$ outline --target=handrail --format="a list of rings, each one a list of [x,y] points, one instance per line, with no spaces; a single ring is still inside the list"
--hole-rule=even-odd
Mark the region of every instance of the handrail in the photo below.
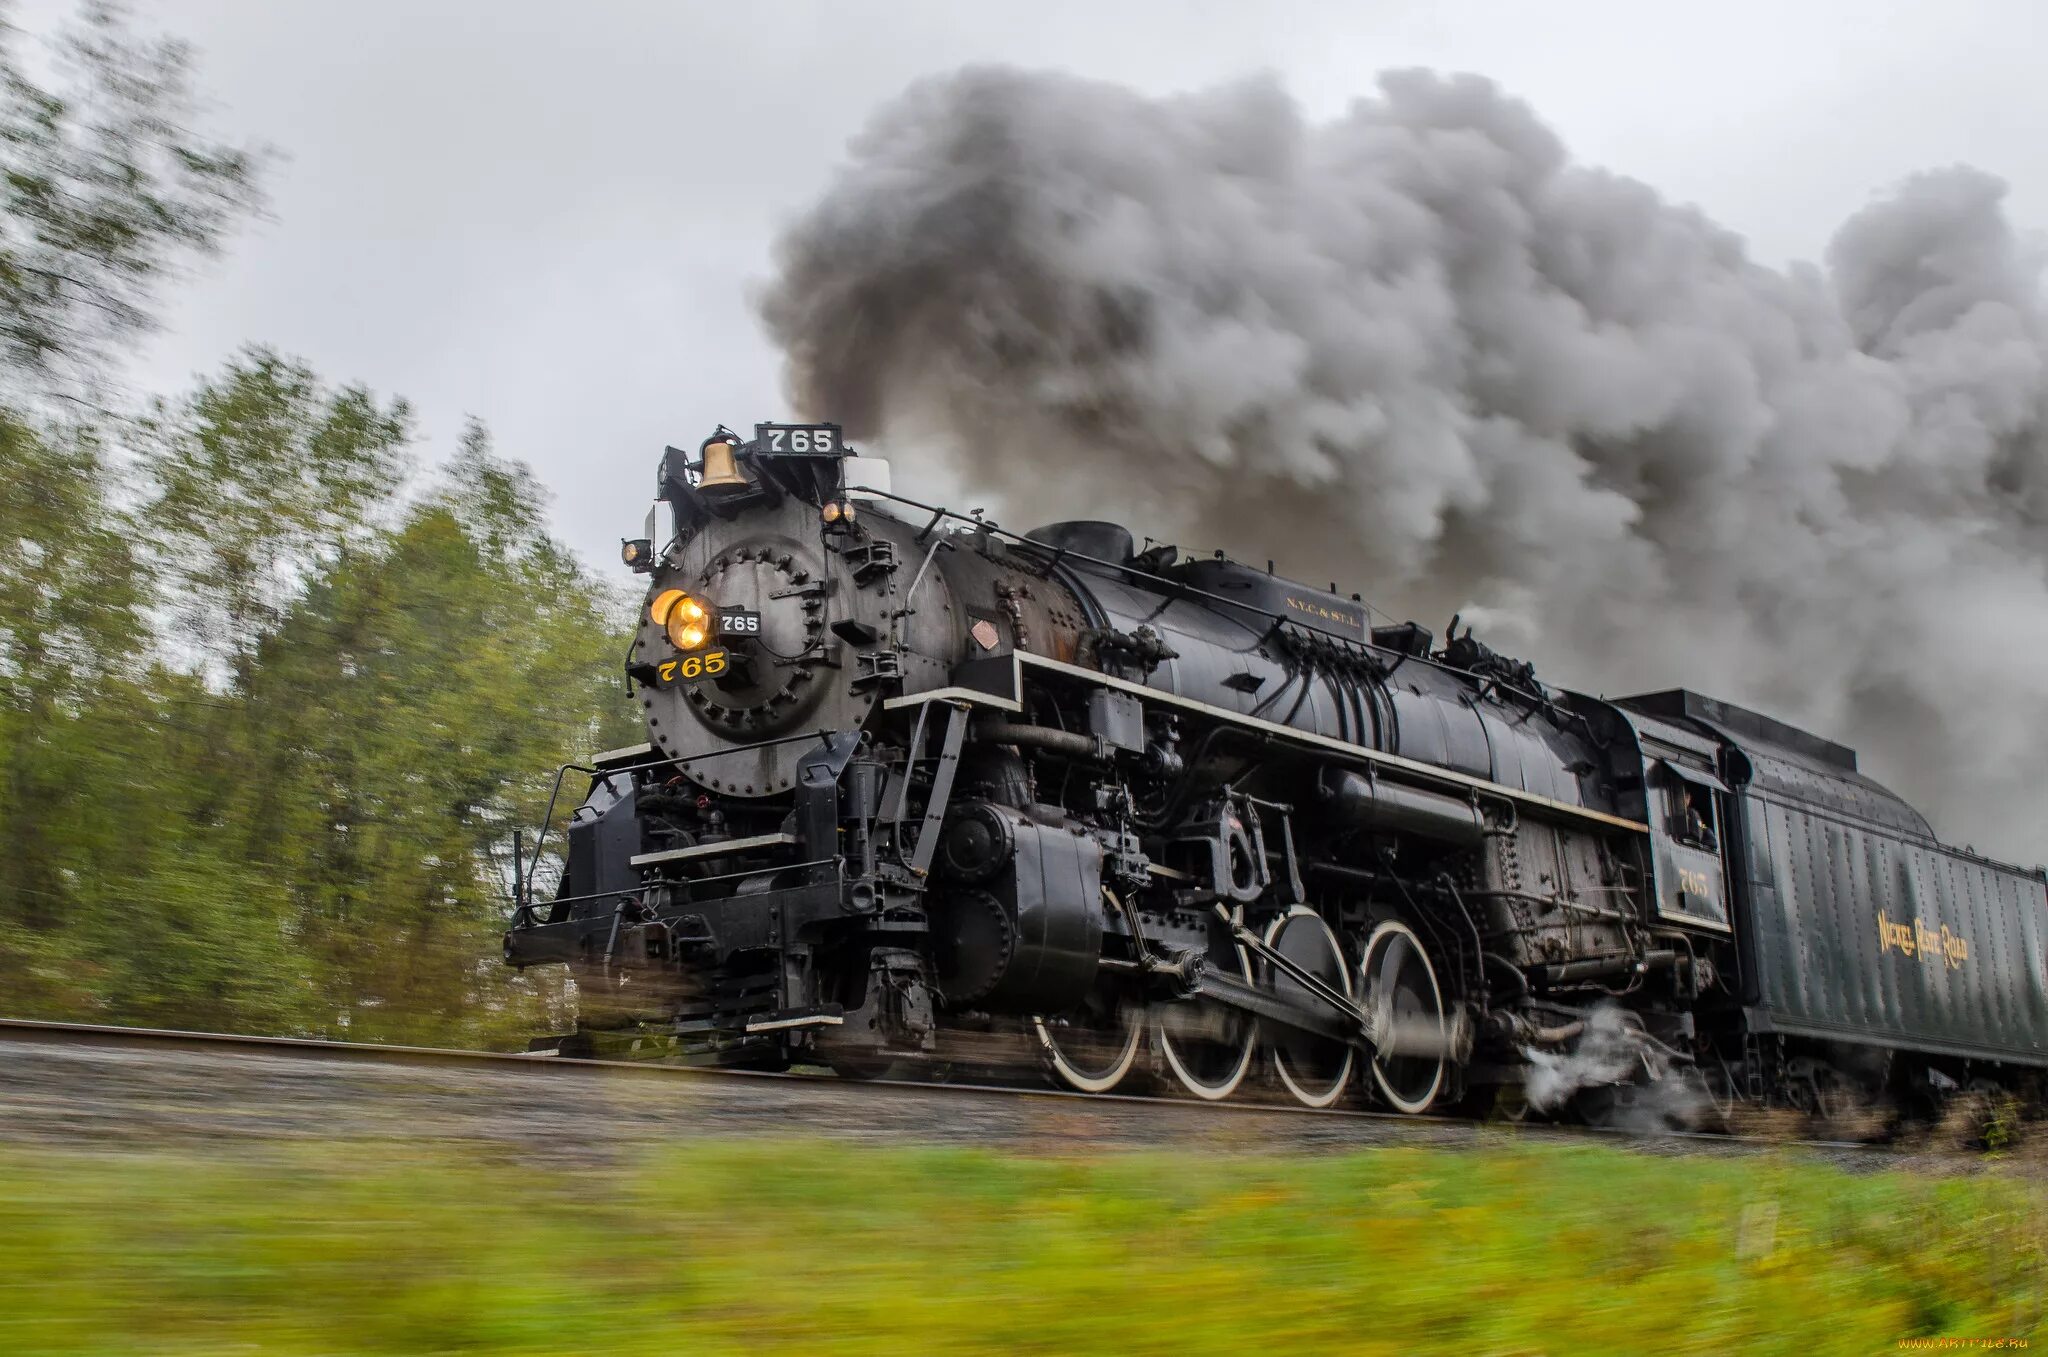
[[[538,919],[534,916],[544,906],[548,907],[614,898],[624,900],[632,898],[646,887],[644,883],[632,887],[596,892],[576,896],[560,897],[541,902],[526,902],[515,908],[507,928],[516,929],[544,926],[548,921]],[[771,873],[797,871],[827,865],[836,865],[840,869],[842,880],[845,860],[841,854],[794,863],[775,863],[712,876],[687,878],[684,883],[696,887]],[[826,882],[812,882],[812,887],[830,884]]]
[[[556,769],[546,809],[525,870],[520,873],[521,883],[513,898],[515,906],[524,907],[530,904],[531,886],[559,797],[563,779],[568,771],[579,771],[595,777],[602,771],[607,778],[615,774],[630,773],[674,764],[707,760],[810,739],[828,741],[832,732],[820,729],[802,731],[790,735],[703,753],[693,753],[673,758],[659,757],[635,763],[609,766],[601,770],[594,766],[572,762],[562,764]]]

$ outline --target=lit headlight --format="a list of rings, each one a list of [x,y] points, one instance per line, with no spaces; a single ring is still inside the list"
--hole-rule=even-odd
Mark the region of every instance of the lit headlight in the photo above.
[[[679,650],[693,650],[705,645],[709,635],[709,619],[705,607],[683,590],[669,589],[656,595],[649,608],[651,620],[664,628],[671,643]]]

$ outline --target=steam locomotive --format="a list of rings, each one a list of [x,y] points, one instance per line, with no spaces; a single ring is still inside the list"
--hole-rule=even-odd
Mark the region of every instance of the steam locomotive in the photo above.
[[[533,886],[549,832],[533,845],[503,950],[511,966],[564,963],[576,978],[580,1019],[556,1050],[759,1067],[820,1063],[854,1078],[972,1066],[989,1049],[1023,1048],[1058,1085],[1099,1093],[1147,1080],[1211,1101],[1263,1091],[1319,1108],[1353,1095],[1402,1112],[1549,1102],[1603,1118],[1679,1089],[1709,1109],[1762,1100],[1823,1112],[1862,1097],[1939,1097],[1965,1087],[2029,1093],[2048,1058],[2048,889],[2043,877],[1943,844],[1914,809],[1860,773],[1851,749],[1684,688],[1611,700],[1556,689],[1452,623],[1442,643],[1418,624],[1376,625],[1362,600],[1235,561],[1147,545],[1106,521],[1059,522],[1024,534],[890,493],[886,463],[854,454],[834,424],[760,424],[749,441],[722,426],[695,451],[667,449],[647,527],[621,553],[649,585],[626,669],[649,739],[557,772],[589,777],[550,898]]]

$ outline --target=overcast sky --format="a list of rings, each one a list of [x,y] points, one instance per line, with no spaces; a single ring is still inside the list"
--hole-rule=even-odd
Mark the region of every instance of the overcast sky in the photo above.
[[[810,201],[869,112],[918,76],[980,61],[1064,69],[1163,93],[1276,70],[1312,115],[1336,114],[1390,65],[1479,71],[1531,102],[1581,159],[1642,179],[1746,235],[1764,262],[1817,257],[1835,226],[1876,191],[1915,170],[1964,160],[2008,178],[2018,221],[2048,226],[2048,82],[2039,2],[1657,5],[1559,0],[1549,3],[860,3],[539,3],[532,0],[137,0],[138,18],[195,44],[217,131],[267,141],[289,154],[270,179],[274,216],[174,300],[167,329],[136,364],[139,387],[175,390],[246,342],[261,341],[307,359],[325,376],[407,395],[420,410],[425,457],[445,456],[467,412],[487,419],[502,450],[531,462],[553,494],[557,528],[591,563],[614,570],[616,539],[639,524],[661,446],[784,415],[778,365],[749,305],[778,225]],[[17,11],[23,27],[46,30],[69,4],[32,0]]]

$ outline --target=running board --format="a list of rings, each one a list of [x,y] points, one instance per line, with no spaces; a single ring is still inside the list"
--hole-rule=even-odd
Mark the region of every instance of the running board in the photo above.
[[[667,1031],[677,1038],[723,1035],[743,1035],[810,1027],[841,1025],[844,1021],[843,1006],[836,1002],[816,1006],[761,1012],[748,1016],[730,1012],[674,1022]]]
[[[842,1006],[834,1003],[809,1009],[796,1009],[750,1021],[745,1026],[746,1033],[755,1033],[809,1027],[842,1025],[844,1021]]]

